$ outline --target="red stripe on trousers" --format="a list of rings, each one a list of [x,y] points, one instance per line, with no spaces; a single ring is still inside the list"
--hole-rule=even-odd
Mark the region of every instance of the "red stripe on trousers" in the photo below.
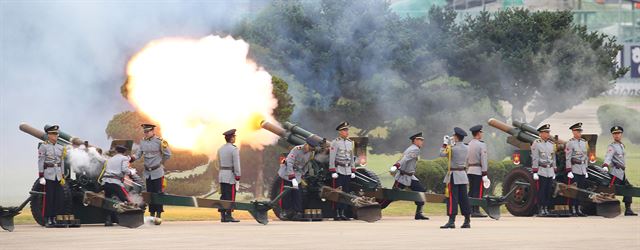
[[[284,182],[283,178],[282,180],[281,178],[280,193],[281,194],[283,192]],[[279,207],[282,208],[282,199],[279,199]]]
[[[568,178],[568,185],[571,185],[571,178]],[[568,206],[569,204],[570,199],[568,198],[566,200]]]
[[[483,190],[483,181],[480,182],[479,197],[477,198],[482,198]]]
[[[162,176],[161,185],[161,192],[165,193],[164,192],[165,187],[165,183],[164,180],[165,182],[164,178],[166,177]]]
[[[43,203],[42,208],[42,216],[45,217],[45,211],[46,203],[46,192],[45,185],[43,185],[43,190],[41,191],[45,192],[45,194],[41,197],[43,197],[42,200]]]
[[[335,190],[336,186],[336,179],[332,179],[332,188],[334,188]],[[335,202],[332,202],[332,207],[334,210],[336,206]]]
[[[452,192],[452,188],[451,181],[448,185],[449,193],[449,208],[448,215],[452,215],[452,205],[453,207],[452,200],[452,196],[453,196]]]
[[[124,194],[127,200],[127,201],[131,202],[131,200],[129,194],[124,187],[120,186],[122,191],[123,191]]]
[[[616,177],[617,176],[613,176],[610,183],[609,187],[612,187],[615,181]]]

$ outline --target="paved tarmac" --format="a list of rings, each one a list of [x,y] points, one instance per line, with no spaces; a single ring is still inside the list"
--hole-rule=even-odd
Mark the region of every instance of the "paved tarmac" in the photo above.
[[[47,229],[36,225],[18,225],[14,232],[0,231],[0,249],[177,249],[384,249],[462,249],[466,248],[479,249],[640,249],[640,217],[627,217],[621,216],[611,219],[600,217],[574,218],[545,218],[504,216],[498,221],[485,218],[472,220],[472,229],[438,229],[447,221],[445,216],[432,216],[430,221],[416,221],[406,217],[387,217],[375,223],[368,223],[360,221],[342,222],[327,221],[319,222],[286,222],[275,220],[266,225],[261,225],[251,220],[244,220],[239,223],[221,223],[216,221],[166,222],[159,226],[147,225],[134,229],[130,229],[116,226],[108,228],[98,225],[84,225],[80,228]],[[462,218],[458,216],[457,226],[461,226]]]

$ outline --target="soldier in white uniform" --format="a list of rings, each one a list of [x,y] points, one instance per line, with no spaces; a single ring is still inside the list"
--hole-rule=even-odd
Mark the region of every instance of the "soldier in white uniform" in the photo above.
[[[462,142],[467,133],[459,127],[454,127],[454,137],[445,136],[440,153],[440,157],[448,157],[450,166],[448,171],[443,181],[447,186],[449,197],[447,201],[447,214],[449,217],[449,221],[439,228],[455,228],[455,219],[459,205],[461,212],[464,216],[465,220],[461,228],[470,228],[470,214],[469,199],[467,191],[468,177],[466,173],[466,159],[468,152],[468,146]]]
[[[236,129],[232,129],[223,133],[226,143],[218,151],[219,168],[220,167],[218,179],[221,191],[221,200],[235,201],[236,186],[236,182],[240,180],[241,176],[241,168],[238,148],[234,145],[236,138]],[[231,216],[233,210],[227,209],[219,209],[221,216],[221,222],[225,223],[228,222],[240,222]]]
[[[165,185],[164,173],[164,163],[171,158],[171,153],[167,141],[164,140],[156,136],[154,131],[155,125],[151,124],[141,124],[144,132],[144,138],[140,141],[140,145],[138,150],[132,161],[143,157],[144,161],[144,177],[146,181],[146,186],[147,192],[156,193],[163,193]],[[149,210],[151,215],[154,219],[155,224],[158,225],[161,223],[161,213],[164,212],[163,205],[155,204],[149,204]]]
[[[312,157],[315,147],[319,145],[313,140],[307,139],[305,144],[296,146],[291,150],[284,162],[280,167],[278,174],[281,179],[280,192],[283,192],[285,186],[291,187],[293,188],[286,197],[283,197],[281,205],[285,213],[284,217],[288,217],[287,213],[293,213],[293,220],[302,219],[302,214],[303,210],[302,203],[302,193],[298,187],[302,181],[304,176],[308,171],[308,163]]]
[[[605,156],[603,167],[608,171],[610,167],[610,173],[612,176],[610,186],[614,185],[631,185],[626,177],[625,170],[626,170],[625,155],[624,151],[625,147],[622,142],[623,128],[620,126],[615,126],[610,129],[614,141],[608,146],[607,152]],[[631,196],[626,196],[622,199],[625,204],[625,216],[636,216],[638,215],[631,210],[632,198]]]
[[[534,180],[538,181],[538,194],[539,216],[548,216],[549,214],[548,207],[550,203],[552,188],[552,183],[556,176],[557,169],[555,157],[556,146],[554,142],[550,140],[550,124],[544,124],[536,130],[539,132],[540,139],[536,139],[531,146],[532,168]]]
[[[330,146],[329,171],[333,180],[332,187],[336,188],[340,187],[343,192],[350,193],[350,182],[352,178],[355,178],[356,166],[355,168],[354,147],[354,143],[349,138],[349,130],[350,124],[346,121],[339,124],[336,128],[339,135],[335,140],[331,141]],[[348,221],[349,219],[344,212],[348,209],[348,205],[340,203],[334,204],[336,210],[335,211],[334,220],[343,220]]]
[[[576,184],[578,188],[584,188],[584,183],[588,175],[587,171],[588,157],[588,145],[586,140],[582,138],[582,123],[577,123],[568,128],[572,130],[573,136],[566,144],[565,149],[565,154],[566,158],[565,169],[567,172],[567,184],[571,185],[572,183]],[[571,207],[571,212],[573,216],[587,216],[582,211],[582,207],[579,201],[571,199],[569,199],[569,204]]]
[[[469,197],[476,198],[482,198],[483,194],[483,187],[488,189],[490,185],[490,181],[488,177],[488,162],[487,147],[482,138],[483,136],[482,125],[477,125],[470,128],[473,138],[469,143],[467,157],[466,161],[467,165],[467,174],[469,181]],[[488,217],[481,213],[479,206],[471,206],[471,217]]]
[[[56,222],[56,216],[64,213],[64,192],[63,188],[65,156],[68,148],[57,143],[59,131],[59,125],[54,125],[45,129],[48,136],[48,140],[40,144],[38,148],[38,159],[39,183],[44,186],[45,194],[43,198],[43,214],[46,220],[46,226],[49,227],[55,226]]]
[[[128,193],[124,186],[123,181],[126,175],[135,174],[136,170],[129,168],[130,161],[130,157],[124,155],[127,150],[127,148],[121,145],[115,146],[116,155],[106,160],[104,173],[102,177],[103,187],[106,198],[114,198],[114,197],[123,202],[128,202],[130,201]],[[117,217],[116,212],[108,213],[105,222],[105,226],[113,226],[112,220]]]
[[[395,172],[395,182],[393,188],[396,189],[404,189],[408,187],[410,190],[420,192],[425,192],[426,188],[421,184],[419,179],[415,175],[420,153],[424,142],[424,138],[421,132],[409,137],[412,143],[404,152],[402,158],[391,167],[391,173]],[[416,206],[416,210],[414,218],[416,220],[428,220],[429,218],[423,215],[423,210],[424,202],[415,202]],[[389,205],[390,201],[383,201],[383,208]]]

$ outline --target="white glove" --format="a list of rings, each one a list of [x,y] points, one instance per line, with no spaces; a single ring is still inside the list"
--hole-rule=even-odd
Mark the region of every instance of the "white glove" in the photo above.
[[[490,178],[489,180],[488,175],[487,177],[486,175],[482,177],[483,183],[484,188],[487,189],[490,187],[491,183]]]
[[[137,171],[136,169],[132,168],[128,169],[130,170],[130,175],[136,175]]]
[[[443,138],[443,145],[449,145],[449,143],[451,139],[449,135],[445,135]]]
[[[331,177],[334,179],[337,179],[338,178],[338,174],[336,173],[332,173]]]
[[[554,174],[552,177],[553,181],[554,180],[556,179],[556,175]]]
[[[585,178],[588,178],[589,174],[588,176],[588,172],[585,172]]]
[[[573,173],[571,172],[570,171],[567,175],[567,176],[569,179],[573,179],[574,177]]]
[[[291,180],[293,187],[294,188],[296,188],[297,189],[299,185],[298,180],[297,182],[297,178],[296,180],[295,178]]]
[[[539,175],[536,173],[533,174],[533,179],[535,180],[539,180]]]
[[[609,171],[608,167],[604,166],[605,167],[602,167],[605,172],[609,172]]]
[[[395,166],[391,166],[390,168],[390,172],[396,172],[397,171],[397,167]]]
[[[39,180],[39,184],[41,185],[45,185],[46,183],[46,181],[44,177],[40,177]]]
[[[355,173],[351,173],[351,176],[350,176],[352,179],[356,177],[356,174]]]

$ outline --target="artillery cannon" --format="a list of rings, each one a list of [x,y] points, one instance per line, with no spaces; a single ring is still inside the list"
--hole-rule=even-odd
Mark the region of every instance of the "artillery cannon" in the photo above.
[[[64,182],[63,188],[64,194],[64,214],[57,217],[58,227],[78,227],[82,224],[100,224],[105,222],[108,213],[115,212],[118,225],[131,228],[140,227],[144,222],[143,214],[146,204],[157,204],[209,208],[218,208],[244,210],[248,211],[259,224],[268,224],[268,218],[267,213],[288,190],[284,190],[282,195],[271,201],[234,202],[168,194],[143,193],[144,184],[141,178],[136,174],[127,176],[123,182],[131,197],[140,197],[140,204],[119,200],[115,197],[105,197],[100,182],[100,173],[104,163],[106,154],[97,159],[98,171],[90,171],[94,166],[82,166],[72,168],[66,156],[63,172]],[[14,231],[14,219],[29,202],[32,216],[39,225],[44,226],[45,220],[43,213],[45,190],[36,178],[30,192],[30,196],[18,207],[0,207],[0,227],[8,231]],[[78,137],[74,137],[60,130],[57,143],[64,146],[69,150],[92,150],[93,146]],[[18,129],[42,141],[48,140],[46,133],[27,124],[21,124]],[[133,140],[113,140],[110,148],[114,149],[116,145],[123,145],[131,152]],[[46,124],[45,129],[51,126]],[[97,152],[103,151],[96,148]],[[81,149],[84,144],[85,149]]]
[[[386,208],[379,205],[383,201],[415,201],[443,203],[448,199],[442,194],[383,188],[379,178],[374,172],[366,168],[367,157],[366,153],[368,138],[364,137],[350,137],[355,145],[354,154],[356,165],[356,178],[351,183],[351,193],[347,194],[339,190],[334,189],[328,186],[332,181],[328,167],[329,163],[327,140],[292,123],[286,122],[280,126],[262,120],[261,127],[278,135],[289,144],[293,146],[304,144],[306,139],[311,138],[321,145],[315,148],[314,155],[309,163],[309,172],[303,177],[304,181],[302,186],[304,215],[307,220],[317,220],[323,218],[332,218],[334,215],[333,202],[340,202],[350,205],[353,211],[347,212],[347,216],[371,222],[380,219],[381,209]],[[490,217],[496,219],[500,218],[500,207],[513,192],[507,192],[505,196],[498,197],[494,196],[486,196],[482,198],[470,198],[470,204],[482,207]],[[277,197],[282,187],[280,178],[276,176],[270,192],[270,197]],[[282,220],[289,220],[288,213],[279,206],[273,208],[277,217]],[[281,161],[286,157],[286,153],[281,156]],[[360,200],[369,202],[352,202]]]
[[[594,134],[583,134],[582,136],[587,142],[589,146],[589,156],[588,177],[586,182],[588,187],[583,189],[578,188],[574,185],[566,185],[567,179],[565,168],[565,156],[564,149],[565,143],[556,136],[552,138],[556,145],[556,163],[558,170],[553,186],[552,213],[557,216],[569,216],[568,199],[578,199],[586,209],[582,211],[592,215],[598,215],[610,218],[620,214],[620,203],[612,194],[635,194],[631,196],[640,196],[640,191],[629,187],[615,185],[615,192],[609,185],[611,177],[601,168],[595,165],[596,144],[598,136]],[[507,174],[503,183],[503,192],[516,188],[515,194],[509,199],[506,205],[508,211],[515,216],[531,216],[535,213],[537,205],[536,197],[537,190],[533,187],[537,186],[532,173],[531,145],[535,140],[540,138],[537,129],[525,123],[514,121],[512,126],[492,118],[487,121],[489,125],[510,135],[507,139],[507,143],[517,148],[512,155],[512,160],[516,167]],[[515,185],[517,183],[530,183],[528,187]]]

